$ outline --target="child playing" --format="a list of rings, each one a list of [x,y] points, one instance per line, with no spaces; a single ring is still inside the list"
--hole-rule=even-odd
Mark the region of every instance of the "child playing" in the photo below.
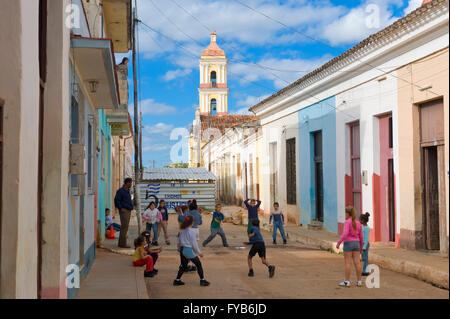
[[[203,269],[199,257],[203,257],[203,255],[200,251],[197,241],[196,236],[196,232],[193,228],[194,220],[193,216],[187,216],[184,220],[181,226],[181,231],[179,235],[178,244],[179,251],[180,253],[181,265],[180,265],[177,277],[172,284],[175,286],[180,286],[185,284],[181,280],[183,273],[187,270],[188,262],[191,261],[196,265],[198,274],[200,278],[200,286],[209,286],[210,284],[204,277]]]
[[[194,221],[193,227],[192,227],[195,232],[196,232],[196,237],[198,241],[199,239],[199,226],[202,225],[202,214],[199,212],[198,207],[195,200],[194,200],[190,203],[189,208],[189,212],[185,215],[188,216],[192,216]]]
[[[273,244],[277,245],[276,239],[277,233],[277,229],[279,229],[283,240],[283,244],[287,244],[286,235],[285,237],[284,226],[283,226],[285,219],[284,221],[284,216],[281,210],[279,210],[279,203],[275,202],[273,206],[274,206],[274,210],[272,211],[270,215],[269,224],[271,223],[273,218]]]
[[[105,210],[105,224],[106,230],[109,230],[111,227],[112,226],[115,232],[116,231],[120,231],[121,227],[119,224],[113,222],[112,218],[110,215],[110,210],[111,209],[107,208]]]
[[[179,210],[178,221],[180,228],[181,226],[181,225],[188,212],[189,211],[188,206],[183,206],[179,207],[180,211]]]
[[[146,209],[142,214],[142,218],[146,223],[146,230],[150,232],[153,230],[153,240],[152,245],[158,246],[158,224],[162,218],[160,211],[156,208],[156,206],[155,202],[150,202]]]
[[[368,225],[367,226],[369,219],[370,215],[367,211],[366,213],[361,215],[360,217],[360,221],[363,226],[362,225],[363,239],[363,251],[361,256],[363,261],[362,277],[363,276],[367,276],[370,274],[367,272],[368,260],[368,253],[370,245],[369,242],[370,229]]]
[[[188,206],[184,205],[179,207],[180,211],[179,212],[178,219],[180,231],[181,231],[181,226],[189,210]],[[196,271],[197,269],[195,265],[189,265],[186,270],[188,272]],[[189,204],[192,201],[188,201]],[[179,232],[178,235],[177,237],[179,237]]]
[[[261,259],[262,263],[268,267],[269,273],[269,277],[272,278],[275,272],[275,266],[269,264],[266,258],[266,250],[264,241],[259,229],[259,220],[255,219],[252,222],[252,226],[248,235],[251,241],[247,242],[244,242],[244,245],[252,244],[248,257],[248,261],[249,271],[248,276],[253,278],[254,274],[252,263],[252,259],[257,253]]]
[[[170,244],[168,233],[168,221],[169,217],[167,209],[165,205],[165,201],[161,199],[158,209],[161,213],[162,219],[159,224],[159,228],[158,232],[160,235],[161,229],[164,231],[165,241],[167,245],[171,245]]]
[[[261,201],[259,200],[255,201],[254,199],[246,199],[244,202],[245,205],[248,210],[248,224],[247,233],[250,234],[250,230],[252,226],[252,221],[254,220],[258,220],[258,210],[261,203]]]
[[[224,247],[228,247],[228,246],[225,234],[221,226],[222,221],[224,220],[224,216],[221,212],[221,208],[222,208],[220,204],[216,204],[215,208],[216,208],[214,213],[213,214],[211,225],[211,233],[209,237],[203,242],[203,247],[204,247],[218,235],[220,235],[222,239],[222,242]]]
[[[134,241],[135,249],[135,251],[133,259],[133,265],[136,267],[146,266],[146,269],[144,273],[144,277],[153,277],[156,273],[153,268],[153,258],[146,253],[145,248],[144,248],[147,243],[146,239],[145,237],[141,235]]]
[[[151,247],[148,243],[152,242],[151,241],[150,236],[151,238],[151,234],[149,231],[145,231],[140,235],[143,236],[146,238],[146,243],[144,246],[144,248],[147,254],[151,256],[153,260],[153,270],[156,275],[158,272],[159,271],[155,268],[154,268],[159,257],[159,255],[162,251],[162,247],[158,248],[151,248]]]

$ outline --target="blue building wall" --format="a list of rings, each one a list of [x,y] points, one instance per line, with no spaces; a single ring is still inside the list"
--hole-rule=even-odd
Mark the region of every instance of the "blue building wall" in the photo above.
[[[312,220],[316,218],[316,207],[314,151],[313,136],[313,132],[322,131],[323,155],[323,183],[324,187],[323,191],[324,195],[323,212],[324,218],[323,223],[324,229],[331,232],[338,233],[337,202],[336,150],[336,120],[335,97],[332,97],[312,105],[303,109],[298,112],[299,122],[299,177],[300,183],[299,188],[300,218],[301,224],[308,225]]]
[[[98,218],[100,222],[99,231],[99,236],[104,239],[105,235],[105,208],[113,209],[110,207],[111,199],[111,189],[110,191],[111,183],[111,129],[106,116],[104,110],[98,110],[99,126],[99,143],[100,151],[102,151],[104,146],[103,145],[102,133],[104,134],[106,141],[106,157],[107,155],[106,163],[106,172],[105,176],[102,176],[102,157],[100,152],[98,158]]]

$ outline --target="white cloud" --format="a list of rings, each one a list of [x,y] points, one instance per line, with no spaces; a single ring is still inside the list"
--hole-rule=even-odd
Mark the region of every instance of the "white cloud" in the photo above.
[[[407,8],[405,8],[404,13],[406,15],[420,7],[422,4],[423,0],[409,0]]]
[[[307,73],[313,70],[330,59],[330,56],[327,55],[320,58],[314,59],[287,59],[265,58],[257,62],[258,66],[246,64],[234,63],[230,63],[229,69],[230,71],[229,77],[236,81],[239,80],[241,85],[247,85],[251,82],[263,80],[268,80],[273,81],[274,86],[278,89],[282,88],[300,78]]]
[[[257,96],[250,96],[252,95],[247,96],[244,100],[239,100],[236,105],[240,107],[244,107],[243,109],[239,110],[238,111],[238,112],[242,112],[242,110],[248,110],[248,108],[249,108],[260,102],[270,96],[271,95],[267,94],[259,97]]]
[[[141,110],[143,115],[162,115],[171,114],[177,111],[177,108],[166,104],[158,102],[153,99],[146,99],[141,101]],[[131,116],[134,116],[134,104],[130,104],[129,107],[129,111]]]
[[[147,152],[159,152],[169,150],[172,146],[169,144],[145,144],[147,145],[143,146],[142,150],[144,153]]]
[[[153,124],[145,125],[145,131],[147,134],[162,135],[170,135],[170,133],[174,128],[174,126],[170,124],[160,123],[156,123],[158,124]]]
[[[389,25],[399,18],[394,16],[394,14],[392,6],[398,6],[402,5],[402,0],[371,0],[364,3],[360,6],[352,9],[344,15],[329,23],[322,26],[322,30],[317,30],[320,36],[334,46],[335,45],[346,44],[360,41],[363,39]]]
[[[162,77],[164,81],[171,81],[178,78],[188,75],[192,73],[192,69],[179,69],[175,70],[171,70],[169,71]]]

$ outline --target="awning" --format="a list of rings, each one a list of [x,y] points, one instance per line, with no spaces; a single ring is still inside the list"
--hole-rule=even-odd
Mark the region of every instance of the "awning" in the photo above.
[[[120,108],[116,110],[106,110],[107,121],[110,125],[111,129],[111,136],[126,136],[130,135],[130,129],[129,114],[126,106],[120,106]]]
[[[71,41],[72,57],[81,78],[94,104],[94,107],[98,109],[118,109],[119,105],[119,98],[117,77],[115,67],[115,62],[111,40],[107,39],[85,38],[76,36],[72,36]]]

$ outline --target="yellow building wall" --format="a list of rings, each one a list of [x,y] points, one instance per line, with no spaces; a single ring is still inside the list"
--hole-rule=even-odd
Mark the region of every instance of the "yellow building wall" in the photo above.
[[[422,198],[421,154],[420,145],[419,105],[432,100],[443,98],[445,137],[445,178],[447,238],[448,243],[449,223],[449,181],[448,177],[449,163],[449,73],[449,54],[447,48],[408,65],[398,70],[398,115],[399,175],[397,180],[399,184],[400,198],[399,212],[400,216],[400,246],[407,248],[420,248],[422,244],[422,219],[423,215]],[[426,87],[432,85],[430,89],[420,91],[419,87]]]

